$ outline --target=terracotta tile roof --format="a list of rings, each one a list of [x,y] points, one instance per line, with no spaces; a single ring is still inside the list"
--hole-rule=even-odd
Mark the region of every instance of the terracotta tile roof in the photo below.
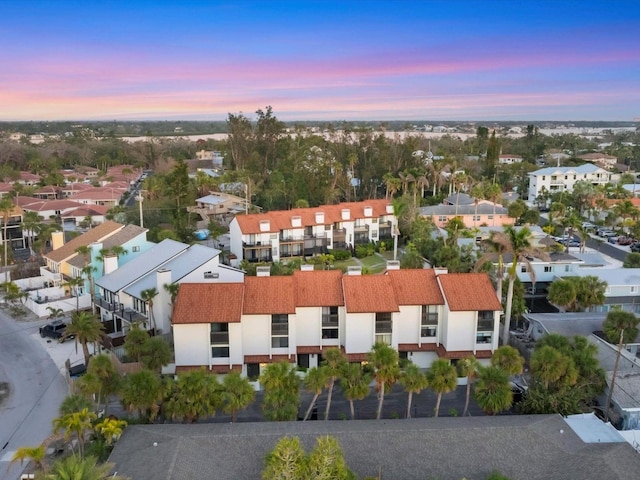
[[[321,354],[322,352],[322,347],[320,346],[297,346],[296,349],[297,354]]]
[[[387,273],[391,279],[394,291],[399,305],[444,305],[444,300],[433,269],[403,269],[387,271]]]
[[[442,288],[443,293],[451,311],[479,311],[488,310],[499,311],[503,309],[497,296],[489,277],[486,273],[451,273],[437,276]]]
[[[124,225],[110,221],[106,221],[83,234],[74,238],[59,248],[48,253],[44,256],[54,262],[60,262],[72,256],[76,255],[75,250],[81,246],[88,246],[89,244],[97,242],[113,234],[123,228],[124,228]]]
[[[388,214],[386,210],[389,201],[385,199],[373,199],[360,202],[353,202],[307,208],[300,208],[289,210],[283,210],[257,214],[239,215],[235,217],[243,234],[256,234],[261,233],[260,222],[264,220],[269,220],[269,229],[264,231],[273,233],[288,229],[319,225],[330,225],[342,221],[342,209],[350,209],[350,215],[349,221],[360,218],[367,218],[364,213],[366,207],[372,207],[372,214],[370,218],[378,218]],[[300,217],[301,227],[292,227],[292,217]],[[317,222],[316,212],[325,214],[322,222]]]
[[[241,322],[243,293],[245,286],[241,283],[182,283],[180,287],[174,308],[172,319],[173,324],[220,323],[236,323]]]
[[[100,187],[98,188],[94,187],[90,190],[86,190],[73,194],[68,197],[69,200],[117,200],[121,198],[124,190],[120,188]]]
[[[82,206],[66,212],[61,215],[62,218],[75,217],[98,216],[105,216],[110,208],[108,205],[84,205]]]
[[[346,307],[348,313],[391,312],[395,312],[399,311],[398,303],[393,290],[390,277],[386,275],[345,275],[343,278],[344,295]]]
[[[84,205],[78,202],[66,199],[50,200],[33,199],[34,202],[25,201],[24,205],[22,202],[25,197],[21,197],[19,201],[23,208],[30,211],[40,212],[53,211],[61,211],[81,207]]]
[[[28,196],[20,195],[18,196],[17,196],[13,199],[14,203],[20,206],[24,207],[28,205],[36,204],[37,203],[39,204],[43,202],[43,200]]]
[[[290,314],[295,313],[295,292],[293,286],[293,277],[289,276],[275,276],[273,277],[245,277],[245,294],[243,310],[243,314]]]
[[[343,274],[338,270],[329,270],[327,271],[296,271],[293,276],[296,289],[296,305],[302,307],[343,306],[344,302],[341,279]]]
[[[0,192],[7,193],[13,190],[14,186],[13,184],[4,182],[0,182]]]

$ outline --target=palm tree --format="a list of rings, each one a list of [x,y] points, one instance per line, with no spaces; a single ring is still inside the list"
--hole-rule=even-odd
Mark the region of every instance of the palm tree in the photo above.
[[[510,408],[513,402],[513,394],[509,382],[508,374],[500,368],[495,366],[480,367],[478,379],[474,387],[474,397],[481,408],[489,415],[494,415],[499,412]]]
[[[79,290],[80,286],[84,284],[84,279],[80,277],[73,278],[68,278],[66,282],[62,285],[69,287],[70,291],[71,292],[75,293],[76,301],[76,311],[80,310],[79,309]]]
[[[190,423],[195,423],[200,418],[214,416],[217,409],[221,406],[222,394],[221,386],[217,380],[216,375],[208,372],[203,368],[198,370],[180,374],[168,390],[167,398],[164,403],[167,414],[172,418],[177,418]]]
[[[511,376],[521,374],[523,371],[525,361],[516,348],[507,345],[503,345],[494,352],[491,361],[491,365],[501,369]]]
[[[85,365],[89,365],[90,356],[88,346],[89,343],[95,343],[100,340],[104,326],[93,314],[85,311],[77,311],[72,313],[71,317],[71,321],[67,326],[63,338],[73,337],[76,345],[76,351],[79,342],[81,344],[84,356]]]
[[[346,399],[349,400],[350,405],[351,419],[355,419],[354,400],[363,400],[369,393],[369,385],[372,379],[370,375],[364,372],[360,363],[348,363],[344,365],[342,374],[340,380],[341,388]]]
[[[553,347],[548,345],[544,345],[535,349],[530,361],[532,373],[536,381],[542,382],[545,390],[556,389],[560,386],[566,386],[575,384],[578,375],[578,371],[572,358]]]
[[[222,407],[224,412],[231,415],[231,419],[232,423],[236,422],[238,411],[248,407],[254,400],[255,396],[255,392],[248,379],[243,377],[237,372],[231,372],[224,377],[222,384]]]
[[[300,382],[295,372],[295,368],[289,363],[282,361],[283,362],[271,363],[266,367],[260,378],[260,383],[264,388],[263,411],[267,419],[273,421],[286,421],[295,420],[298,412],[299,392]]]
[[[576,287],[572,281],[565,279],[557,279],[551,283],[548,289],[548,298],[549,302],[560,307],[564,310],[569,309],[575,304],[577,297]]]
[[[133,324],[131,329],[125,337],[124,348],[128,356],[138,362],[141,362],[142,357],[147,348],[146,347],[148,340],[149,342],[150,337],[147,331],[142,329],[137,324]]]
[[[66,397],[61,404],[59,408],[59,414],[62,416],[67,414],[81,411],[86,408],[87,409],[93,408],[93,404],[86,396],[77,394],[73,394]]]
[[[503,345],[507,345],[509,338],[509,332],[513,299],[513,290],[515,281],[517,278],[517,271],[518,263],[525,263],[533,284],[535,281],[535,273],[532,267],[530,258],[536,258],[548,261],[550,256],[540,249],[532,246],[531,241],[531,231],[526,227],[517,230],[510,226],[506,226],[503,232],[499,232],[494,236],[494,240],[501,243],[506,247],[506,251],[512,255],[512,261],[508,271],[508,287],[505,312],[505,317],[503,329]]]
[[[463,417],[467,415],[470,397],[471,390],[471,386],[474,381],[477,377],[479,373],[480,364],[474,356],[466,357],[460,360],[457,365],[460,375],[467,378],[466,392],[465,405],[463,413]]]
[[[83,256],[84,261],[84,265],[82,269],[82,273],[87,276],[88,281],[91,300],[92,308],[95,314],[95,288],[94,284],[93,273],[96,269],[91,262],[91,250],[87,245],[83,245],[76,248],[75,252],[78,254]]]
[[[320,367],[314,367],[308,370],[304,380],[304,384],[306,389],[314,394],[307,410],[303,418],[305,422],[309,417],[316,402],[323,389],[328,386],[329,378],[328,370],[326,366],[322,366]]]
[[[170,319],[172,318],[173,308],[174,305],[178,295],[179,291],[180,284],[175,282],[174,283],[166,284],[163,285],[163,288],[169,293],[170,297]]]
[[[19,447],[14,453],[9,464],[9,466],[18,461],[19,460],[21,467],[26,459],[27,462],[33,462],[38,471],[45,471],[45,466],[44,461],[46,457],[46,450],[43,444],[36,447]]]
[[[328,348],[324,354],[324,366],[326,367],[326,371],[329,378],[326,408],[324,419],[327,420],[328,418],[331,404],[333,389],[336,380],[339,376],[346,361],[346,359],[339,348]]]
[[[144,344],[141,359],[143,367],[155,372],[160,372],[161,368],[169,363],[171,359],[171,350],[168,344],[163,337],[157,336],[148,339]]]
[[[381,419],[382,408],[385,392],[385,386],[392,386],[398,378],[400,372],[399,365],[399,359],[397,351],[388,345],[383,343],[376,343],[368,355],[369,364],[373,367],[378,391],[379,400],[376,415],[377,420]]]
[[[406,418],[411,418],[411,409],[412,397],[414,393],[418,394],[427,387],[427,379],[425,374],[421,372],[418,366],[411,362],[409,362],[400,374],[399,379],[399,383],[402,384],[408,395]]]
[[[305,478],[306,472],[306,461],[304,449],[298,437],[292,437],[286,436],[280,439],[272,451],[267,454],[265,461],[266,465],[262,475],[262,480],[301,480]]]
[[[496,281],[496,291],[499,301],[502,302],[502,297],[503,283],[505,272],[503,257],[508,253],[508,248],[502,237],[495,239],[494,238],[499,232],[492,232],[489,238],[484,240],[482,243],[485,253],[476,261],[475,268],[476,270],[480,270],[488,262],[497,262]]]
[[[72,455],[53,464],[51,474],[44,478],[52,480],[126,480],[125,478],[111,473],[114,465],[110,463],[98,464],[98,460],[94,457],[90,456],[83,458]]]
[[[639,319],[633,313],[622,311],[612,311],[608,313],[603,325],[603,329],[606,337],[612,343],[618,340],[618,348],[608,396],[605,414],[605,420],[609,421],[609,414],[610,406],[622,349],[624,344],[634,341],[638,334],[638,327]]]
[[[22,220],[22,226],[24,233],[29,232],[26,234],[26,238],[29,239],[27,245],[31,249],[33,244],[33,240],[39,230],[43,220],[43,218],[34,211],[25,211]]]
[[[114,364],[109,356],[104,354],[101,354],[94,357],[88,367],[86,375],[80,378],[79,383],[86,383],[88,386],[94,383],[95,387],[92,392],[95,396],[98,411],[104,399],[105,411],[108,406],[108,396],[114,394],[119,390],[121,377],[116,369]],[[93,378],[95,382],[90,381]]]
[[[94,429],[96,433],[101,435],[107,445],[107,446],[111,446],[113,442],[119,439],[122,434],[123,430],[127,425],[127,422],[123,420],[119,420],[115,418],[105,418],[95,425]]]
[[[79,453],[81,457],[84,455],[84,448],[87,432],[91,429],[92,423],[97,417],[97,415],[85,408],[79,412],[75,412],[58,417],[53,420],[54,433],[58,433],[61,429],[65,431],[64,435],[66,440],[70,440],[71,436],[75,436],[78,442]]]
[[[158,295],[158,291],[156,287],[152,287],[141,291],[141,300],[147,303],[152,327],[155,335],[156,333],[156,326],[154,313],[153,309],[154,303],[154,298]]]
[[[11,198],[9,197],[2,197],[0,200],[0,213],[2,214],[3,226],[3,238],[2,238],[4,246],[4,265],[6,269],[8,262],[8,247],[9,243],[8,234],[8,228],[10,219],[12,214],[15,207]]]
[[[49,315],[47,317],[49,320],[54,321],[65,316],[65,312],[62,309],[49,306],[47,306],[47,310],[49,311]]]
[[[407,204],[404,198],[401,198],[392,200],[393,211],[395,219],[395,223],[392,228],[393,228],[394,246],[394,261],[397,260],[398,237],[400,233],[399,227],[400,219],[407,211]]]
[[[140,372],[132,373],[125,376],[121,389],[120,394],[121,401],[124,407],[130,412],[137,411],[144,421],[153,421],[159,410],[159,403],[162,397],[162,385],[158,376],[149,370],[141,370]]]
[[[437,402],[434,410],[435,414],[435,417],[438,417],[442,395],[455,389],[457,385],[457,374],[456,369],[448,360],[442,359],[438,359],[433,362],[427,372],[427,378],[428,386],[437,393]]]

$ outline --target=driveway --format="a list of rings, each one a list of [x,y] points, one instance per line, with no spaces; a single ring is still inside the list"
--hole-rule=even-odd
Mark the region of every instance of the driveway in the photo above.
[[[17,320],[8,316],[6,310],[0,308],[0,390],[4,391],[4,395],[0,394],[0,480],[18,480],[23,469],[18,462],[8,469],[8,465],[16,449],[25,446],[38,446],[52,433],[52,421],[58,414],[58,407],[67,394],[68,390],[62,371],[66,356],[73,347],[73,342],[59,345],[55,342],[48,343],[38,335],[38,327],[47,322],[33,317]]]

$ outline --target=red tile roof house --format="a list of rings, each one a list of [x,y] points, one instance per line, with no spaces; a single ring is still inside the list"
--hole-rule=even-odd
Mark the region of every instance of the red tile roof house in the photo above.
[[[334,248],[344,248],[358,244],[387,240],[391,243],[393,228],[396,221],[391,203],[385,199],[373,199],[365,201],[279,211],[258,214],[238,215],[230,222],[230,251],[238,257],[238,262],[245,259],[251,262],[266,261],[278,261],[285,258],[313,255]]]
[[[422,368],[427,368],[436,358],[457,359],[473,354],[485,364],[498,346],[499,315],[502,308],[488,276],[482,273],[454,274],[436,274],[434,270],[392,270],[383,275],[342,274],[338,271],[299,271],[288,277],[246,277],[243,283],[182,284],[172,313],[176,371],[187,371],[204,366],[212,372],[223,373],[238,371],[250,378],[257,378],[265,364],[282,360],[305,367],[318,366],[325,348],[340,347],[352,363],[364,361],[375,342],[386,342]]]

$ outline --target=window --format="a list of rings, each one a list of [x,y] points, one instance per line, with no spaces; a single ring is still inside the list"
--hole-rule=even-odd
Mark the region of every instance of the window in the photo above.
[[[140,246],[132,246],[132,249],[131,247],[132,252],[140,252]]]
[[[273,314],[272,317],[271,333],[272,337],[272,348],[286,348],[289,346],[288,337],[288,314]]]
[[[135,298],[133,300],[133,309],[136,311],[141,313],[145,315],[147,314],[147,303],[139,299]]]
[[[631,286],[630,289],[630,293],[636,293],[637,291],[637,287],[635,286]]]
[[[542,176],[542,180],[544,181],[545,180],[545,176]]]
[[[476,343],[491,343],[494,329],[495,318],[494,317],[494,311],[478,311],[477,329],[476,338]]]
[[[376,313],[375,326],[375,339],[376,343],[384,343],[389,345],[391,344],[392,322],[391,312],[380,312]]]
[[[378,233],[377,230],[372,230],[371,235],[372,238],[376,238],[378,237]]]
[[[565,265],[565,272],[569,272],[570,271],[570,267],[569,265]]]
[[[248,363],[247,366],[247,378],[251,381],[257,381],[260,375],[260,367],[259,363]]]
[[[310,355],[308,354],[298,354],[298,363],[297,361],[298,367],[299,367],[307,369],[310,368]]]
[[[494,216],[492,215],[488,215],[488,219],[491,220],[493,220]]]
[[[553,270],[552,266],[551,266],[547,265],[549,266],[544,266],[544,272],[547,273],[552,272]]]
[[[481,220],[481,216],[479,215],[473,215],[473,221],[479,221]]]
[[[212,358],[229,358],[229,340],[228,323],[212,323],[210,326],[210,339],[212,355]]]
[[[331,307],[322,307],[322,339],[338,339],[338,306],[333,306]]]
[[[523,265],[522,267],[521,265],[521,273],[526,273],[527,271],[527,267]]]
[[[441,215],[438,217],[438,221],[441,222],[446,222],[447,220],[447,216],[445,215]]]
[[[435,337],[437,332],[438,318],[438,306],[434,305],[422,305],[421,326],[421,337]]]
[[[206,271],[205,273],[204,271],[204,279],[214,279],[219,278],[219,273],[210,271]]]

